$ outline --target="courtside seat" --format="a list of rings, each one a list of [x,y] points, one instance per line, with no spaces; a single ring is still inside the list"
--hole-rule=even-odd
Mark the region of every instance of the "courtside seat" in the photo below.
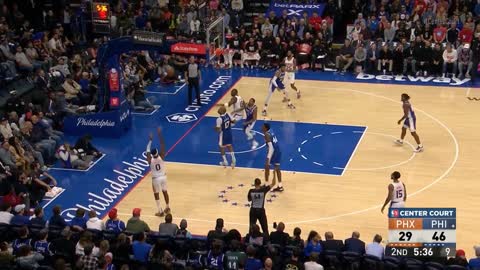
[[[417,259],[413,258],[406,258],[404,262],[404,265],[406,269],[417,270],[422,270],[423,268],[423,262]]]
[[[400,259],[401,258],[388,256],[383,259],[384,265],[384,270],[400,270],[402,266],[402,260]]]
[[[362,263],[362,268],[360,269],[367,270],[381,270],[383,267],[383,261],[379,258],[375,256],[371,255],[364,255]]]
[[[340,258],[340,254],[338,251],[334,250],[325,250],[322,254],[324,265],[327,269],[339,269],[341,264]]]
[[[358,253],[354,252],[350,252],[346,251],[347,252],[342,252],[341,261],[342,261],[343,269],[351,270],[355,270],[360,269],[361,264],[362,260],[362,255]]]
[[[109,242],[116,240],[118,236],[118,233],[117,233],[113,231],[104,230],[102,231],[103,239],[110,241]]]
[[[467,270],[467,268],[463,266],[457,265],[450,265],[446,267],[445,270]]]
[[[442,270],[446,267],[444,265],[436,262],[426,262],[424,265],[425,270]]]

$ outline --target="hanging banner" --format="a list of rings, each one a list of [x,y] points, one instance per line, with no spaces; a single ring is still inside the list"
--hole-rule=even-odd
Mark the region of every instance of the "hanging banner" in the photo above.
[[[282,14],[283,10],[287,10],[287,16],[302,17],[305,12],[308,14],[308,17],[312,16],[313,12],[316,12],[321,17],[325,8],[325,4],[305,4],[300,1],[292,1],[287,3],[281,0],[271,0],[270,5],[269,12],[274,11],[278,17]]]

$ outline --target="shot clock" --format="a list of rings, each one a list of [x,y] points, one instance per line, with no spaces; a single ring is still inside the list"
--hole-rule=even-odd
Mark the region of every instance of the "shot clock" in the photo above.
[[[440,257],[455,256],[456,248],[456,208],[389,208],[389,232],[388,243],[386,249],[386,255],[391,256],[416,257]]]

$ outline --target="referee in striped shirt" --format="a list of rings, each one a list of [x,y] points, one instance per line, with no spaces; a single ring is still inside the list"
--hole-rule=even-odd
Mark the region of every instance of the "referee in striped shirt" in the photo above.
[[[188,84],[188,104],[192,106],[192,88],[195,88],[197,103],[198,106],[201,106],[200,95],[200,82],[201,76],[200,69],[197,63],[195,63],[195,59],[194,56],[191,56],[185,74],[186,83]]]
[[[275,177],[270,185],[261,185],[261,180],[257,177],[254,182],[254,188],[250,189],[248,193],[248,200],[251,204],[249,216],[250,226],[255,225],[258,219],[261,226],[262,230],[265,235],[269,235],[268,228],[268,224],[265,209],[264,207],[266,194],[274,187],[276,183]]]

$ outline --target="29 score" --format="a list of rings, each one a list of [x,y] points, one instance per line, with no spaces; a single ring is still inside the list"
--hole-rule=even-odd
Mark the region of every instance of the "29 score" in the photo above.
[[[456,234],[454,230],[413,230],[409,231],[401,230],[389,230],[389,242],[404,243],[427,243],[456,242]]]

